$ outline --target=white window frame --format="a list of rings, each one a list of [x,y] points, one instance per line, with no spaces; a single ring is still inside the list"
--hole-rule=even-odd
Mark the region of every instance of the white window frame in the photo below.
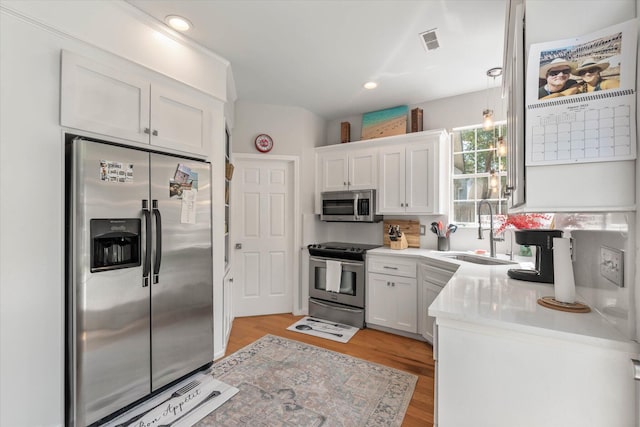
[[[475,130],[483,130],[482,124],[452,128],[451,149],[451,178],[450,182],[451,198],[451,204],[450,208],[451,216],[450,222],[465,226],[478,226],[477,218],[478,210],[478,204],[482,199],[476,193],[473,199],[464,200],[465,203],[473,202],[474,206],[473,222],[463,222],[456,218],[456,204],[455,183],[456,179],[466,178],[475,180],[490,177],[490,172],[477,172],[478,159],[477,154],[492,150],[477,150],[477,144],[473,152],[476,154],[475,161],[475,173],[459,174],[455,174],[455,156],[464,152],[462,151],[455,151],[456,134],[464,131]],[[496,204],[499,208],[497,212],[493,211],[494,215],[507,215],[507,199],[504,195],[504,190],[503,188],[506,184],[507,169],[506,158],[503,162],[504,169],[495,171],[498,181],[497,193],[497,198],[488,198],[489,201],[495,208]],[[500,136],[506,137],[500,133],[501,129],[505,129],[506,121],[494,122],[494,129],[496,129],[496,145],[491,149],[497,151],[497,138]],[[488,210],[482,212],[488,214]],[[477,143],[477,139],[474,143]]]

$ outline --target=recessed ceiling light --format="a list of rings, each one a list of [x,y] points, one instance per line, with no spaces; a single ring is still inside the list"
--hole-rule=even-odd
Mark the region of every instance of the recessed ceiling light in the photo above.
[[[185,18],[175,15],[170,15],[165,18],[165,22],[172,28],[178,31],[183,32],[189,30],[192,26],[191,22]]]
[[[373,89],[377,87],[377,83],[372,81],[368,81],[370,82],[367,82],[363,85],[365,89]]]

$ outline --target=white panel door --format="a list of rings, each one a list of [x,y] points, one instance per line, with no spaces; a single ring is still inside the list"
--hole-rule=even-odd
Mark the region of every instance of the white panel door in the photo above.
[[[234,217],[232,235],[237,252],[234,258],[234,316],[245,316],[281,313],[290,313],[293,309],[293,237],[294,233],[292,163],[284,160],[241,160],[237,161],[234,188]]]

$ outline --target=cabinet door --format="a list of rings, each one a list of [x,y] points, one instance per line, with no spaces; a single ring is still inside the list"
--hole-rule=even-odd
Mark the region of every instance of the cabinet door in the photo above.
[[[417,324],[417,309],[418,305],[417,296],[417,280],[412,278],[397,277],[393,276],[391,282],[391,287],[394,293],[394,299],[390,299],[389,302],[395,301],[395,323],[392,328],[413,333],[418,333]]]
[[[421,334],[427,341],[433,344],[433,339],[435,318],[428,315],[428,309],[440,292],[442,288],[429,282],[430,281],[423,280],[422,284],[423,300],[422,308],[420,315],[422,318],[422,329]]]
[[[362,150],[360,151],[351,152],[348,159],[349,169],[348,174],[349,178],[348,181],[349,189],[353,190],[368,189],[377,189],[377,170],[378,166],[377,161],[377,152],[374,150]]]
[[[387,146],[380,149],[379,160],[378,213],[382,214],[395,213],[404,213],[405,209],[405,151],[404,147]]]
[[[196,154],[208,155],[211,144],[212,130],[212,118],[215,101],[206,95],[186,86],[175,87],[154,83],[151,90],[151,144],[154,145]],[[222,116],[217,119],[222,120]]]
[[[389,327],[393,327],[395,323],[394,314],[394,301],[395,299],[393,290],[391,286],[391,276],[374,273],[369,273],[367,280],[367,296],[366,319],[367,323]]]
[[[416,279],[403,277],[371,273],[368,275],[367,290],[368,294],[367,317],[367,323],[378,325],[413,333],[417,333],[417,284]]]
[[[410,213],[430,213],[434,212],[435,193],[437,189],[434,181],[435,157],[434,153],[435,145],[430,143],[421,144],[407,145],[406,150],[405,189],[406,187],[405,204],[405,212]]]
[[[62,51],[61,83],[61,125],[142,143],[149,143],[149,136],[145,131],[149,126],[149,103],[150,83],[130,73],[106,66],[67,51]]]
[[[323,154],[320,159],[321,171],[321,186],[320,191],[340,191],[348,189],[348,181],[349,177],[348,172],[349,163],[347,154],[343,152],[341,153],[331,153]]]

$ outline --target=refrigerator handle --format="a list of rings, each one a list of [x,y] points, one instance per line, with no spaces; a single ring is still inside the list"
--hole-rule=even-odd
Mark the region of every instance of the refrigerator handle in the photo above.
[[[151,260],[151,246],[152,242],[151,235],[151,213],[149,209],[148,200],[142,200],[142,205],[143,213],[145,221],[145,257],[143,267],[143,287],[149,286],[149,275]]]
[[[162,225],[161,214],[158,208],[158,201],[153,199],[152,204],[153,213],[155,218],[156,240],[155,260],[154,264],[153,275],[153,282],[154,284],[159,282],[159,273],[161,264],[162,252]]]

